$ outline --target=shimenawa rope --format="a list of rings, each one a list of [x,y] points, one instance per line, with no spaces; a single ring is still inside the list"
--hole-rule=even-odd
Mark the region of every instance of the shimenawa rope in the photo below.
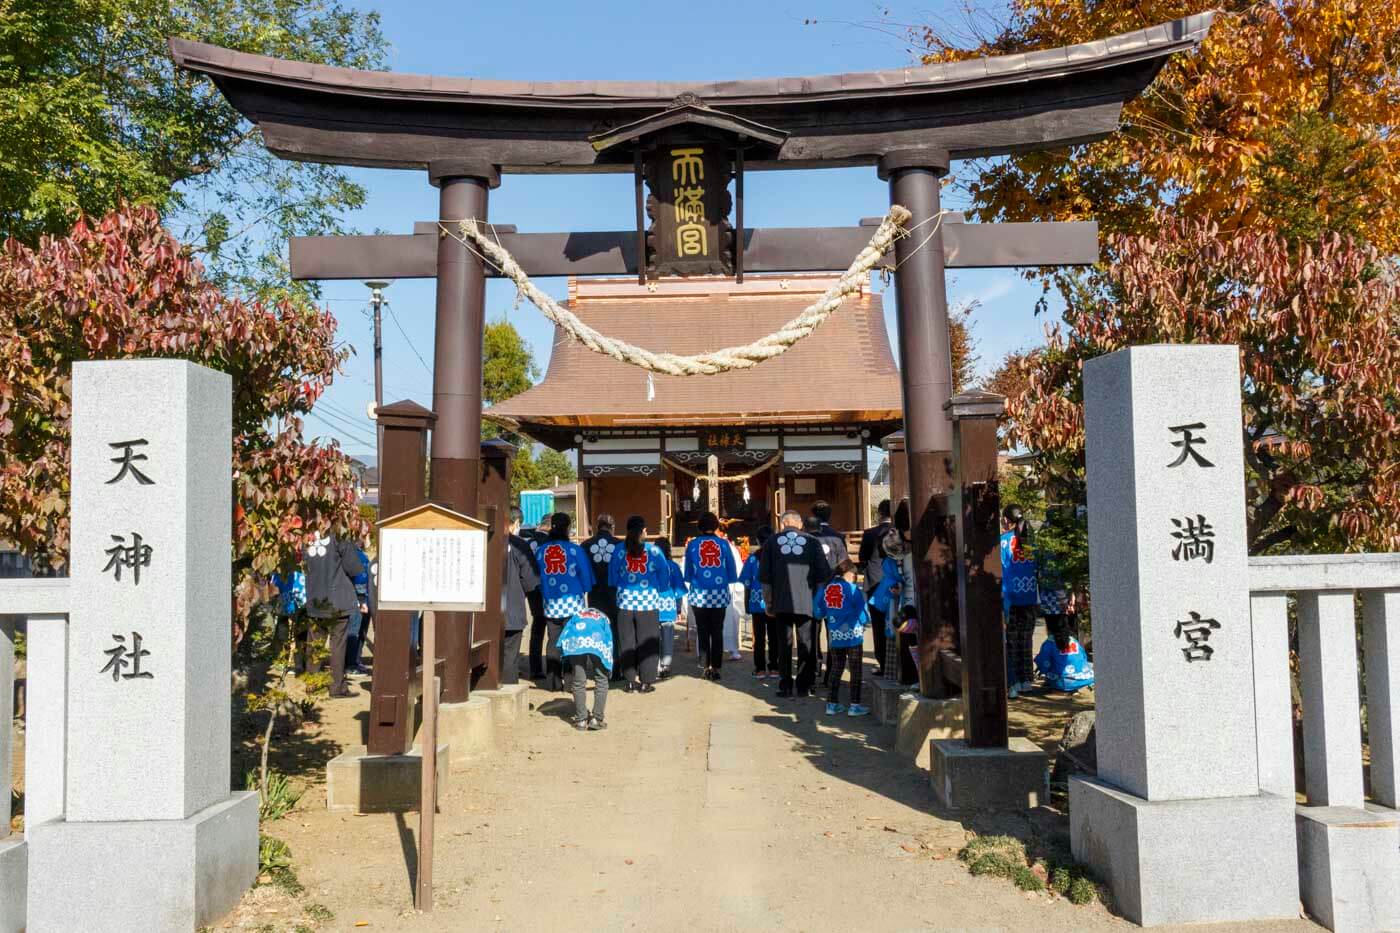
[[[719,484],[744,482],[754,477],[768,469],[779,461],[781,454],[777,453],[752,471],[741,474],[722,475],[715,478]],[[696,479],[709,481],[710,477],[705,473],[700,473],[690,469],[666,457],[662,457],[662,462],[677,471]]]
[[[777,331],[748,344],[692,355],[651,351],[598,332],[537,287],[508,251],[482,230],[483,225],[474,219],[459,221],[456,233],[445,223],[438,224],[443,235],[453,237],[516,284],[518,290],[559,327],[590,350],[659,374],[685,376],[714,374],[753,367],[785,352],[834,313],[847,295],[860,291],[867,277],[898,238],[908,235],[902,226],[912,216],[906,208],[893,204],[872,238],[838,280],[819,299]],[[942,214],[932,220],[941,224]]]

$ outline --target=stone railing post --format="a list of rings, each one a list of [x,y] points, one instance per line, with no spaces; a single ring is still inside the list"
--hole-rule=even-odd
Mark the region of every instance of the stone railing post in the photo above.
[[[1355,600],[1352,591],[1332,592],[1300,592],[1297,597],[1298,632],[1303,713],[1304,759],[1308,805],[1363,808],[1365,802],[1362,776],[1360,706],[1355,630]]]
[[[1371,796],[1383,806],[1395,809],[1400,807],[1400,742],[1396,739],[1400,726],[1400,589],[1365,591],[1362,595],[1364,646],[1366,663],[1368,728],[1371,762]]]

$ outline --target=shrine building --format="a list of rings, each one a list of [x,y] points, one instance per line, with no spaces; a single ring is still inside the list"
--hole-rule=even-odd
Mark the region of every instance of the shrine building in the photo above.
[[[864,286],[810,336],[758,367],[699,377],[658,376],[595,353],[557,330],[546,375],[538,385],[489,409],[486,415],[512,418],[523,434],[561,451],[578,452],[578,528],[588,527],[594,514],[610,513],[619,526],[632,514],[644,515],[651,533],[669,535],[676,546],[695,534],[699,514],[714,506],[733,537],[747,537],[788,507],[805,513],[820,498],[834,505],[833,526],[853,531],[870,524],[869,448],[902,426],[901,383],[886,330],[881,297]],[[743,344],[778,330],[835,283],[839,274],[747,275],[741,285],[728,276],[701,276],[637,284],[636,280],[569,278],[568,305],[585,323],[618,339],[683,354]],[[746,481],[720,482],[714,492],[707,478],[712,455],[722,478],[752,474]]]

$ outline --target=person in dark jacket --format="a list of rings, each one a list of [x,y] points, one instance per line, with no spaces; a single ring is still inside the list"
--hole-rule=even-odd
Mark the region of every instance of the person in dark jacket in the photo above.
[[[508,685],[519,682],[519,648],[526,622],[526,608],[528,595],[538,592],[540,582],[534,557],[526,540],[519,536],[522,514],[519,508],[511,507],[505,567],[505,582],[502,599],[505,622],[505,636],[502,643],[501,680]]]
[[[359,609],[359,601],[353,580],[366,569],[353,542],[332,535],[312,540],[303,551],[307,593],[307,614],[311,619],[319,621],[330,629],[330,659],[332,678],[329,694],[332,698],[356,696],[346,685],[347,631],[351,614]]]
[[[818,538],[822,546],[823,553],[829,564],[831,574],[835,574],[837,565],[850,557],[843,533],[833,528],[830,522],[832,506],[824,500],[819,500],[811,507],[811,517],[816,521],[816,527],[810,532]]]
[[[890,500],[884,499],[877,506],[878,524],[863,531],[858,553],[858,566],[864,578],[864,591],[868,601],[882,584],[885,553],[882,543],[892,529]],[[884,677],[884,667],[886,652],[886,613],[871,602],[869,608],[876,663],[875,677]]]
[[[540,680],[545,676],[544,659],[545,649],[544,645],[547,627],[542,588],[538,586],[535,590],[527,592],[526,596],[531,620],[528,650],[530,680]],[[538,528],[521,530],[520,536],[526,543],[533,558],[537,558],[538,549],[548,538],[548,526],[546,520]]]
[[[618,613],[615,588],[609,582],[609,567],[614,553],[621,542],[613,533],[615,525],[612,516],[607,513],[600,513],[594,523],[594,534],[581,544],[592,565],[594,586],[589,595],[589,606],[603,612],[608,618],[615,646],[619,646]],[[613,664],[610,673],[610,681],[621,681],[620,665]]]
[[[812,695],[816,674],[816,647],[812,614],[816,590],[831,574],[818,540],[802,531],[803,520],[799,513],[789,510],[780,517],[781,529],[765,542],[760,552],[759,578],[768,612],[777,616],[781,624],[779,649],[780,681],[778,695],[785,697]],[[798,672],[794,683],[791,658],[791,643],[794,633],[798,643]]]

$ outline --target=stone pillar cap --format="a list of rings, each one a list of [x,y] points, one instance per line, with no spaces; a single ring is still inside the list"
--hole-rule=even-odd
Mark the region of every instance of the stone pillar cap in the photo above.
[[[950,166],[950,155],[947,149],[928,147],[895,150],[884,153],[877,164],[878,177],[882,180],[888,181],[895,172],[908,169],[923,169],[932,171],[940,176],[948,173]]]
[[[958,395],[945,402],[943,408],[948,414],[949,419],[954,421],[971,418],[998,418],[1005,412],[1005,397],[987,390],[972,390]]]
[[[498,167],[489,163],[470,159],[440,159],[431,161],[428,166],[430,183],[435,187],[440,187],[444,180],[456,178],[474,178],[484,180],[491,190],[499,187],[501,180]]]

